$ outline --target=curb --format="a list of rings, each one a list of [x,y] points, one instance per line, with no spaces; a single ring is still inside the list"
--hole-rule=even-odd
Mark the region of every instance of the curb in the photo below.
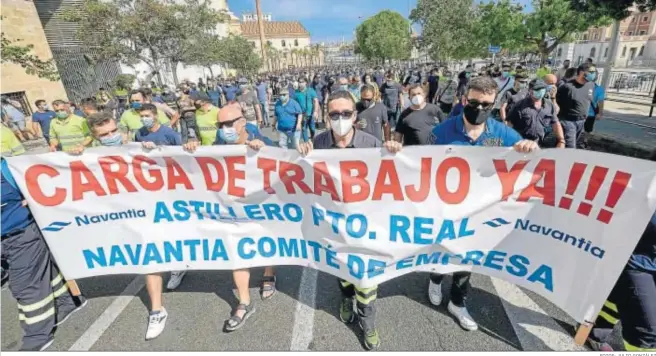
[[[593,133],[588,136],[587,142],[591,150],[638,158],[647,159],[652,155],[652,149],[635,143],[619,141],[616,137],[599,133]]]

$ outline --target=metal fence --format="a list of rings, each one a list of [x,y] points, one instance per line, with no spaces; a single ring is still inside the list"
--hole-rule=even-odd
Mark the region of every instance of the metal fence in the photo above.
[[[656,73],[642,72],[633,72],[611,71],[610,76],[608,90],[610,92],[614,92],[622,94],[642,96],[652,98],[656,85]]]
[[[84,98],[94,95],[100,87],[108,88],[116,76],[120,74],[120,65],[116,62],[101,61],[97,62],[92,59],[92,49],[79,46],[73,46],[71,47],[56,47],[52,48],[53,56],[57,64],[58,69],[69,99],[77,102]]]
[[[17,102],[20,103],[21,108],[20,108],[23,113],[28,116],[32,114],[32,111],[25,92],[23,91],[19,91],[21,92],[16,92],[2,93],[2,96],[6,97],[9,99]]]

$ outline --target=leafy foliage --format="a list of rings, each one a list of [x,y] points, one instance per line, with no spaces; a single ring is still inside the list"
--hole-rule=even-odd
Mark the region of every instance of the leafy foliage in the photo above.
[[[43,60],[31,53],[34,45],[21,45],[20,40],[12,41],[5,37],[5,33],[1,33],[1,59],[2,63],[13,63],[21,66],[29,75],[36,75],[41,78],[47,79],[53,81],[59,80],[59,73],[54,63],[53,59],[47,60]]]
[[[599,8],[592,8],[585,12],[578,12],[572,5],[571,0],[533,0],[534,12],[527,14],[525,21],[526,25],[526,32],[525,39],[536,44],[540,53],[545,57],[555,49],[559,43],[568,42],[573,40],[572,35],[577,32],[582,32],[593,26],[599,26],[608,25],[611,20],[603,9]]]
[[[136,79],[136,76],[132,74],[120,74],[115,77],[115,78],[113,82],[113,86],[117,88],[131,88],[132,85]]]
[[[629,16],[631,12],[630,9],[634,4],[639,11],[651,11],[656,10],[656,0],[572,0],[572,6],[580,12],[586,12],[592,9],[600,9],[606,13],[607,15],[616,20],[620,20]]]
[[[223,21],[225,15],[211,8],[208,2],[197,0],[189,0],[182,2],[171,0],[114,0],[110,1],[94,0],[84,0],[81,4],[65,9],[62,16],[64,20],[77,23],[78,27],[77,38],[86,45],[96,48],[99,59],[119,60],[131,65],[141,61],[147,64],[155,71],[160,70],[164,58],[176,64],[189,59],[187,53],[197,45],[199,34],[211,35],[218,23]]]
[[[486,40],[479,37],[477,33],[478,20],[480,15],[479,10],[473,7],[473,0],[418,0],[417,7],[412,10],[410,17],[412,21],[422,26],[422,34],[421,45],[428,49],[429,54],[433,60],[451,60],[466,59],[482,55],[485,51],[488,44]]]
[[[232,34],[225,38],[221,39],[221,57],[226,64],[244,74],[255,74],[262,65],[262,59],[254,52],[252,44],[247,39],[242,36]]]
[[[358,51],[367,59],[380,59],[384,60],[388,59],[401,60],[409,58],[411,47],[409,23],[403,16],[396,12],[385,10],[369,18],[360,24],[356,30],[356,38]]]

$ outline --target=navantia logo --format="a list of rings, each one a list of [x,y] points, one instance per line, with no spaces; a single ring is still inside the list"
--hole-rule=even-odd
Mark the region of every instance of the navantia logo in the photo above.
[[[145,218],[146,216],[145,210],[130,209],[125,211],[115,212],[111,212],[95,215],[80,215],[75,217],[74,221],[77,226],[82,226],[100,224],[107,222],[119,220],[124,220]],[[66,221],[54,221],[44,228],[42,228],[43,231],[58,232],[70,226],[74,222]]]

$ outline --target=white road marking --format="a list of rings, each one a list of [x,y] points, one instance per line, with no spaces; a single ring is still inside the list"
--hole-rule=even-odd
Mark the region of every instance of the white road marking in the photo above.
[[[549,316],[525,293],[513,284],[496,278],[491,278],[494,286],[513,328],[523,350],[528,351],[583,351],[586,349],[576,345],[572,336],[559,325],[554,319]]]
[[[307,351],[313,338],[313,328],[316,299],[316,291],[317,287],[318,271],[314,269],[306,267],[303,270],[299,287],[298,298],[294,318],[294,324],[290,349],[292,351]]]
[[[98,340],[128,305],[132,300],[136,294],[138,294],[145,285],[143,276],[137,276],[122,292],[84,333],[71,347],[68,351],[88,351]]]

